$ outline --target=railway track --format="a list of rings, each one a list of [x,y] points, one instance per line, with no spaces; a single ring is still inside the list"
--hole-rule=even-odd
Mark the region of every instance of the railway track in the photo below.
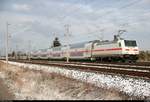
[[[143,64],[139,65],[132,64],[134,65],[128,64],[130,65],[124,64],[126,65],[120,64],[109,64],[103,63],[105,64],[99,63],[91,63],[73,62],[67,63],[65,62],[43,61],[42,60],[36,61],[35,60],[31,61],[30,61],[19,60],[15,62],[27,63],[36,64],[44,65],[53,66],[65,68],[72,69],[80,70],[84,71],[97,72],[95,73],[102,72],[113,73],[118,74],[125,75],[129,76],[140,77],[148,79],[150,79],[150,66],[146,65],[145,67]]]

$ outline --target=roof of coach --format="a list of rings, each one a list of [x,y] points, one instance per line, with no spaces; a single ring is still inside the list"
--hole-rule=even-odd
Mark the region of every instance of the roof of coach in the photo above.
[[[37,51],[47,51],[49,49],[47,48],[45,49],[40,49]]]
[[[80,48],[84,47],[86,43],[84,42],[85,43],[80,43],[72,44],[71,43],[70,48]]]
[[[100,42],[96,44],[98,45],[111,44],[119,42],[114,40],[113,41],[105,40],[104,41],[100,41]]]

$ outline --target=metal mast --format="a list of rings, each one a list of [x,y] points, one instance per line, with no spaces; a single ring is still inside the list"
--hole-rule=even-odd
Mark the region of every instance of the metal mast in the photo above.
[[[68,24],[64,26],[66,31],[65,34],[67,45],[67,62],[69,62],[69,39],[70,33],[69,29],[70,25],[69,26]]]
[[[10,24],[9,25],[7,21],[6,23],[6,63],[8,66],[8,42],[9,36],[8,31],[8,27]]]
[[[28,43],[29,43],[28,48],[29,46],[28,56],[29,54],[29,62],[31,59],[31,40],[29,40]]]

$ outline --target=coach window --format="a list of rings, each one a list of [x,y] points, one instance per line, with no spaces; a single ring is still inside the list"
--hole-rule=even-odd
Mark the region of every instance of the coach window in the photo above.
[[[121,43],[119,43],[119,47],[121,47]]]

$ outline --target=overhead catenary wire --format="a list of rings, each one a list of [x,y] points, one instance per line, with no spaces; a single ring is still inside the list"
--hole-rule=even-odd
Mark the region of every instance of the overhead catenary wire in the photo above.
[[[140,0],[135,0],[128,3],[120,7],[119,7],[119,9],[125,9],[125,8],[128,8],[140,2]],[[94,36],[99,36],[93,33],[101,33],[102,31],[98,30],[86,33],[86,37],[88,34],[93,34],[93,35],[89,35],[89,36],[93,36],[94,35]],[[62,24],[62,22],[66,19],[66,17],[68,17],[69,15],[66,15],[58,18],[61,24]],[[78,12],[78,10],[83,9],[79,7],[75,9],[73,9],[73,6],[69,10],[71,11],[69,11],[71,13],[71,12]],[[107,11],[105,14],[102,15],[101,17],[105,17],[105,16],[108,16],[110,14],[114,12],[113,10],[112,11]],[[125,25],[127,26],[128,24],[120,24],[122,26],[124,25],[125,26]],[[105,28],[103,27],[104,30],[108,29],[108,27],[105,27]],[[120,1],[122,0],[120,0],[118,3],[121,3]],[[72,11],[71,9],[73,9]],[[87,2],[84,2],[87,3]],[[92,12],[91,12],[92,13]],[[63,24],[64,25],[64,24]],[[104,31],[103,32],[104,32]]]
[[[134,1],[129,3],[125,5],[120,7],[119,9],[124,9],[132,6],[133,5],[134,5],[140,2],[140,0],[134,0]],[[101,16],[100,17],[108,16],[108,14],[110,14],[114,12],[115,11],[109,11],[107,12]],[[87,33],[85,34],[92,34],[98,32],[100,32],[96,30],[97,31],[93,32],[95,31]],[[82,8],[78,8],[74,10],[71,12],[75,11],[77,11]],[[68,16],[63,17],[66,18]],[[105,29],[107,28],[106,26]],[[62,21],[62,20],[61,19],[61,21]],[[104,29],[104,28],[103,27],[103,29]]]
[[[140,2],[142,0],[136,0],[134,1],[129,3],[125,5],[118,8],[119,10],[123,9],[128,8]],[[106,13],[101,16],[98,17],[104,17],[106,15],[107,16],[115,11],[107,11]]]

